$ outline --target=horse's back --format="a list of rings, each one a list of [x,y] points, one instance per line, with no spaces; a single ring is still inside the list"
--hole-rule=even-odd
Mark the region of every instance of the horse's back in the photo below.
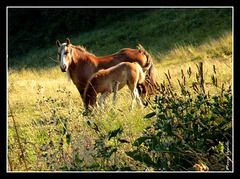
[[[126,62],[138,62],[140,66],[144,67],[142,66],[144,66],[146,62],[146,58],[144,54],[143,54],[137,49],[123,48],[125,49],[120,50],[118,53],[122,55],[124,57],[125,57],[123,61]]]
[[[95,59],[98,64],[98,68],[101,68],[106,69],[110,67],[114,66],[122,62],[138,62],[142,67],[144,66],[146,62],[146,58],[144,54],[140,53],[139,50],[135,49],[125,48],[111,55],[99,57],[95,57]]]

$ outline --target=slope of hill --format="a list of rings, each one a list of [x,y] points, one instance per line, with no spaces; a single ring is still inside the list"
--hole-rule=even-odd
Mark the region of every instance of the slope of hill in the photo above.
[[[76,34],[77,33],[65,32],[70,36],[61,36],[60,42],[64,42],[67,37],[70,38],[72,44],[77,45],[82,45],[97,56],[107,55],[115,52],[122,48],[135,48],[137,44],[140,44],[153,55],[154,59],[159,62],[160,61],[159,54],[164,54],[175,47],[177,45],[191,45],[196,46],[213,39],[221,37],[223,33],[232,31],[232,8],[227,8],[223,9],[219,8],[215,8],[211,9],[207,8],[199,9],[167,9],[143,9],[128,18],[122,18],[118,20],[114,19],[109,25],[97,26],[97,28],[92,29],[87,32]],[[34,67],[50,67],[55,66],[59,63],[56,60],[56,50],[55,41],[52,41],[51,44],[46,44],[46,48],[36,49],[31,46],[27,47],[32,49],[27,53],[17,57],[9,57],[9,68]],[[55,33],[58,33],[57,29]]]

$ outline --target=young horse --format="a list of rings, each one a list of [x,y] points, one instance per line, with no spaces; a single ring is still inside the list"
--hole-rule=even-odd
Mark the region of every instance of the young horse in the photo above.
[[[139,96],[139,94],[137,88],[137,84],[140,84],[144,82],[145,76],[141,67],[137,62],[129,63],[131,62],[122,62],[117,65],[104,70],[100,70],[91,77],[88,82],[84,91],[84,101],[83,99],[85,109],[90,111],[91,113],[92,109],[93,108],[89,108],[89,105],[93,107],[97,106],[96,100],[98,94],[101,93],[101,97],[99,99],[99,105],[101,106],[105,99],[109,94],[113,92],[116,81],[119,85],[117,90],[121,90],[127,83],[129,89],[131,90],[132,98],[132,103],[131,107],[133,107],[133,103],[136,99],[138,105],[141,106],[141,102]]]
[[[122,62],[137,62],[143,69],[146,75],[145,82],[144,84],[148,90],[149,94],[154,94],[159,85],[156,83],[154,74],[152,58],[143,48],[140,44],[138,49],[132,49],[126,48],[121,50],[114,54],[106,56],[101,57],[97,57],[90,53],[86,51],[83,47],[70,45],[70,39],[67,39],[67,43],[60,44],[60,43],[57,39],[56,43],[58,47],[58,51],[59,61],[61,62],[60,67],[63,72],[67,72],[78,90],[82,98],[84,94],[84,89],[86,85],[88,80],[93,74],[101,69],[106,69],[110,67],[114,66]]]

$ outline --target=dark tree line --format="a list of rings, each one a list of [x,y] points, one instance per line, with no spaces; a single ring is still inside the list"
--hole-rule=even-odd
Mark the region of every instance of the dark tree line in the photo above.
[[[46,47],[54,44],[56,39],[64,40],[66,36],[70,36],[84,32],[88,31],[95,28],[110,24],[114,21],[130,16],[137,13],[142,11],[139,9],[54,9],[24,8],[10,8],[8,11],[8,40],[9,38],[8,46],[10,58],[11,57],[24,54],[33,49]]]

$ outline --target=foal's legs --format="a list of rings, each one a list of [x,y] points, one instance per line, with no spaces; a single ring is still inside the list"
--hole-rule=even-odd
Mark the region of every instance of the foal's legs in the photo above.
[[[114,90],[113,99],[113,106],[115,107],[116,98],[116,94],[118,90],[119,81],[118,81],[114,83],[114,87],[113,92]]]
[[[107,92],[102,93],[98,101],[98,105],[102,108],[102,104],[104,103],[106,98],[108,97],[110,93],[106,91]]]
[[[137,102],[139,108],[143,107],[142,106],[141,101],[139,95],[138,89],[136,88],[135,88],[133,93],[134,97],[134,98]]]
[[[130,108],[130,110],[133,109],[133,106],[136,99],[139,108],[143,107],[142,106],[141,101],[139,95],[138,89],[135,87],[132,91],[132,102]]]

